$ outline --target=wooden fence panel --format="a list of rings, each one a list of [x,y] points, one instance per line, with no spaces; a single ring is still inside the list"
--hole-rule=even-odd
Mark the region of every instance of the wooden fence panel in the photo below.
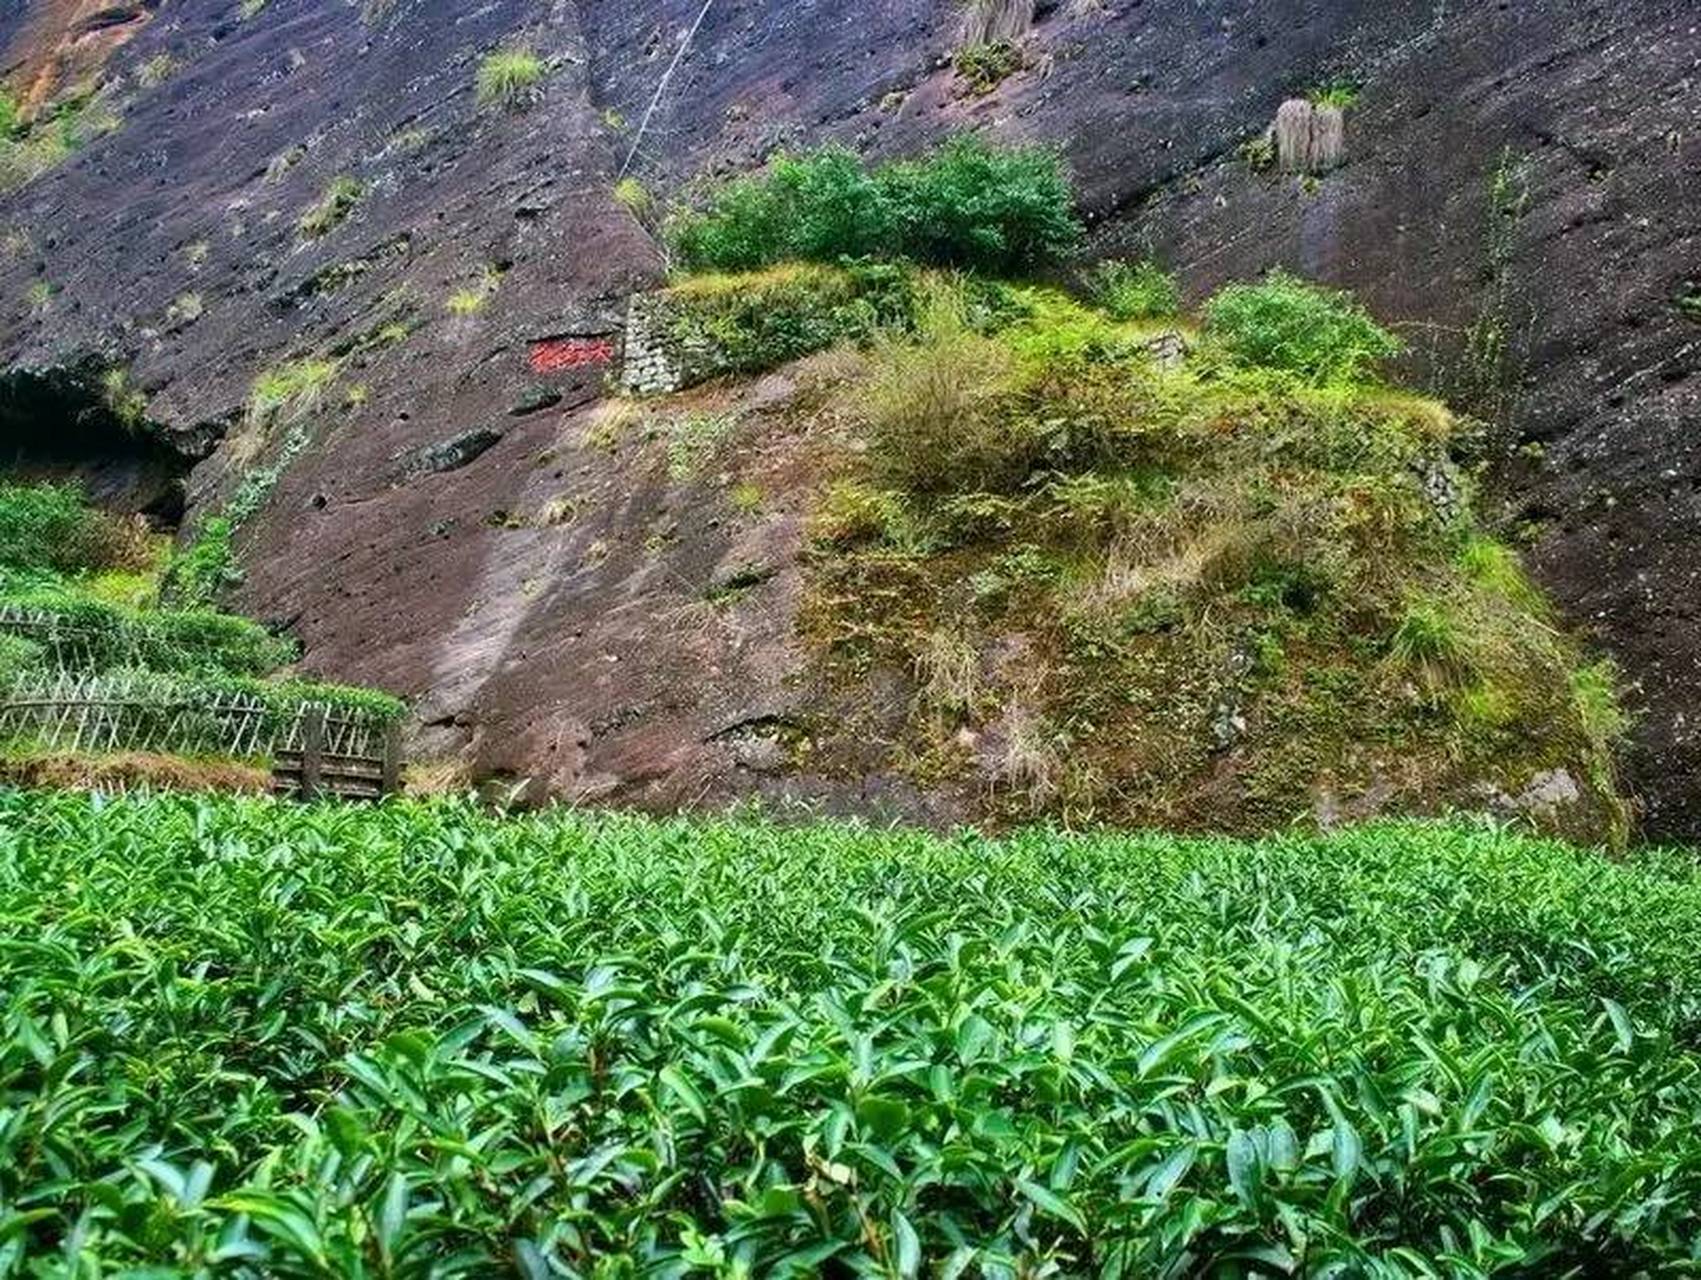
[[[336,709],[324,703],[309,702],[281,711],[248,693],[198,691],[192,698],[179,683],[153,673],[98,674],[55,672],[22,676],[0,695],[0,741],[21,738],[47,749],[89,753],[122,750],[227,756],[240,759],[271,758],[279,762],[277,789],[311,796],[323,791],[354,798],[373,798],[400,790],[400,725]]]

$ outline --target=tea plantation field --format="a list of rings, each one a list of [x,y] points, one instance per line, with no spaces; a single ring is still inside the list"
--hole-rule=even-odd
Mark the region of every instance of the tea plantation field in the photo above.
[[[1463,828],[1402,826],[1257,842],[1024,834],[1006,840],[608,816],[496,820],[454,803],[304,809],[239,798],[98,798],[0,793],[0,1275],[573,1276],[812,1274],[991,1276],[1694,1274],[1701,1236],[1701,880],[1674,854],[1616,863],[1564,847]]]

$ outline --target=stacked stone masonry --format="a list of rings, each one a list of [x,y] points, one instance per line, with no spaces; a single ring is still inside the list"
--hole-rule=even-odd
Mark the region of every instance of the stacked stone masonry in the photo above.
[[[670,303],[666,294],[637,294],[629,300],[620,383],[622,390],[636,395],[668,394],[726,371],[724,356],[705,340],[679,339],[669,326]]]

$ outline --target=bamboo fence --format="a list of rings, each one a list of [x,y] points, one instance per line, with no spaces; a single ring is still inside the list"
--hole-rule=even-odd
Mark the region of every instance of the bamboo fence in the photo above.
[[[307,743],[306,723],[310,717],[323,717],[322,751],[337,756],[383,758],[388,727],[386,720],[310,699],[279,705],[253,693],[215,688],[144,672],[85,674],[62,672],[21,674],[0,696],[0,740],[26,739],[48,749],[81,752],[128,750],[260,759],[303,750]]]
[[[142,645],[133,638],[82,626],[54,611],[13,603],[0,604],[0,633],[15,634],[41,645],[52,665],[60,671],[85,670],[95,665],[95,657],[104,650],[118,649],[118,661],[112,665],[145,665]]]

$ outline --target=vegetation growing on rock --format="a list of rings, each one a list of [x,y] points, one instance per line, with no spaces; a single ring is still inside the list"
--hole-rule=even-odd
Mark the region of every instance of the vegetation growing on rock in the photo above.
[[[465,317],[478,314],[485,309],[501,287],[501,272],[487,263],[479,272],[474,281],[451,292],[445,303],[446,310],[452,315]]]
[[[1624,721],[1586,705],[1612,678],[1553,626],[1539,592],[1470,514],[1469,479],[1450,458],[1464,431],[1444,407],[1377,382],[1372,371],[1398,344],[1350,300],[1280,276],[1218,294],[1181,367],[1165,368],[1147,346],[1162,325],[1120,321],[1044,288],[935,281],[917,333],[879,340],[840,405],[856,437],[819,501],[803,626],[847,694],[824,712],[811,767],[868,768],[871,748],[928,786],[965,786],[993,811],[1192,828],[1259,830],[1300,817],[1489,807],[1522,812],[1584,838],[1622,840],[1628,823],[1611,764]],[[860,696],[871,677],[907,689],[900,713]],[[1549,780],[1576,803],[1548,806]]]
[[[480,62],[476,79],[476,91],[479,104],[514,110],[528,105],[534,98],[545,73],[545,63],[533,50],[523,45],[493,51]]]
[[[325,235],[343,222],[352,212],[364,194],[364,186],[357,180],[345,174],[333,180],[319,200],[301,216],[298,225],[301,235],[307,238],[317,238]]]
[[[667,231],[679,264],[694,270],[741,271],[794,259],[832,262],[844,257],[906,257],[919,262],[1000,271],[1030,268],[1058,259],[1075,244],[1081,231],[1073,213],[1073,197],[1057,155],[1041,148],[997,148],[965,135],[918,159],[889,163],[870,170],[854,152],[832,145],[796,156],[779,156],[759,175],[735,179],[710,190],[701,207],[677,212]]]
[[[1028,834],[1009,840],[581,815],[495,822],[457,804],[301,808],[254,800],[107,799],[0,792],[0,987],[12,994],[0,1030],[0,1263],[52,1271],[72,1246],[88,1269],[281,1276],[552,1274],[1221,1274],[1656,1274],[1684,1269],[1700,1226],[1697,1059],[1701,893],[1692,863],[1656,856],[1621,866],[1564,847],[1449,827],[1390,827],[1258,843]]]
[[[0,194],[22,186],[65,162],[90,139],[118,127],[120,121],[109,95],[95,90],[80,90],[26,117],[9,91],[0,87]]]
[[[1363,377],[1402,351],[1402,344],[1346,295],[1305,282],[1278,270],[1258,283],[1229,285],[1212,298],[1204,309],[1205,329],[1226,354],[1243,365],[1286,371],[1317,384],[1346,384]]]
[[[973,94],[986,94],[994,90],[1007,78],[1023,67],[1023,57],[1020,47],[1008,41],[997,41],[990,43],[970,45],[958,50],[953,60],[956,71]]]
[[[1114,320],[1125,321],[1165,319],[1175,317],[1179,310],[1179,289],[1174,277],[1149,259],[1130,262],[1112,260],[1099,265],[1089,278],[1089,289],[1094,302]]]
[[[692,275],[657,296],[655,308],[660,319],[658,339],[686,365],[701,364],[701,370],[682,368],[682,375],[692,382],[704,374],[745,374],[758,372],[840,342],[863,342],[885,329],[902,329],[910,324],[915,303],[913,283],[908,273],[890,266],[854,263],[841,268],[812,263],[786,263],[751,275]]]

